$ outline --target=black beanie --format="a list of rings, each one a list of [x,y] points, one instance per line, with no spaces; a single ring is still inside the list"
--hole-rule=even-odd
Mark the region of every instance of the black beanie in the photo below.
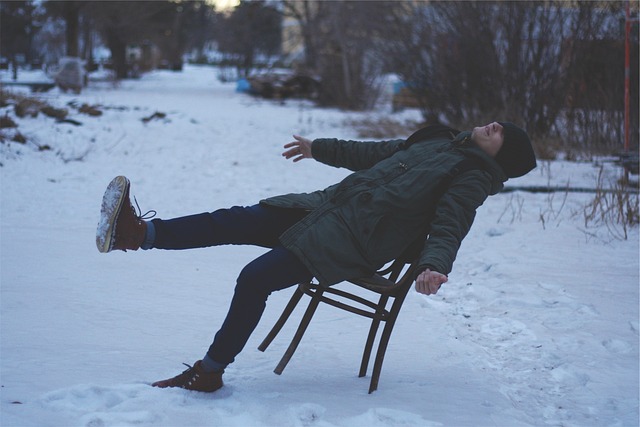
[[[503,127],[504,141],[502,146],[496,155],[495,159],[505,173],[508,178],[516,178],[524,175],[536,167],[536,159],[530,139],[526,131],[510,122],[499,122]]]

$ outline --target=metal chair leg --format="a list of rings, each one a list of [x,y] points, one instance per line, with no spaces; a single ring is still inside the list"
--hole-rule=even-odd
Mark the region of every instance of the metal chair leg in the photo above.
[[[382,295],[379,300],[377,309],[376,310],[376,317],[372,321],[363,354],[359,373],[359,377],[364,377],[366,374],[377,332],[382,319],[383,313],[385,311],[387,302],[389,297],[385,295]]]
[[[369,394],[376,390],[377,390],[383,362],[392,331],[400,311],[400,309],[406,296],[406,294],[398,295],[393,304],[381,336],[376,354],[369,390]]]
[[[317,289],[314,293],[297,330],[288,348],[274,371],[276,374],[280,375],[287,365],[297,348],[320,302],[320,298],[323,292],[321,289]]]
[[[269,333],[262,342],[259,346],[258,349],[263,352],[265,351],[280,331],[294,310],[297,305],[304,294],[298,287],[292,296],[285,308],[283,312]]]

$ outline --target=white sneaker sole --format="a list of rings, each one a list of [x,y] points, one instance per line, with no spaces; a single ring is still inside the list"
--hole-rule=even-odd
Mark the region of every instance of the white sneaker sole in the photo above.
[[[117,176],[109,184],[104,194],[101,207],[100,219],[97,227],[96,236],[96,243],[98,250],[102,253],[106,253],[112,251],[113,240],[115,233],[115,226],[116,220],[124,202],[125,196],[130,185],[129,180],[123,176]]]

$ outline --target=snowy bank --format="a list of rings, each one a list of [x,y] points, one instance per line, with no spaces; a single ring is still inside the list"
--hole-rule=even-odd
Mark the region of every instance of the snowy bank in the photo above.
[[[224,388],[213,394],[151,388],[148,383],[174,374],[203,355],[226,312],[236,276],[243,265],[262,252],[259,248],[229,247],[184,251],[157,251],[99,254],[93,239],[103,191],[114,175],[127,174],[142,210],[154,209],[164,218],[253,203],[269,195],[318,189],[340,180],[347,172],[309,161],[292,164],[279,155],[291,136],[358,138],[344,122],[364,115],[317,108],[303,101],[271,102],[236,93],[234,85],[217,82],[215,69],[190,66],[182,73],[158,72],[118,84],[93,82],[80,95],[64,94],[55,89],[41,97],[54,106],[68,108],[80,127],[46,117],[14,118],[28,143],[0,143],[1,212],[0,221],[0,425],[5,426],[537,426],[638,426],[639,239],[637,227],[625,241],[613,238],[606,226],[586,229],[580,213],[593,196],[581,193],[558,194],[504,193],[490,198],[479,211],[473,229],[464,242],[448,284],[433,298],[410,292],[390,343],[377,392],[367,395],[368,379],[356,378],[368,322],[328,307],[321,307],[293,359],[281,377],[272,373],[292,334],[298,311],[265,354],[255,350],[288,301],[291,289],[273,294],[258,329],[237,361],[227,369]],[[535,172],[507,184],[594,187],[600,168],[598,164],[543,161]],[[86,117],[68,105],[101,105],[102,116]],[[607,174],[620,173],[613,165],[604,164]],[[416,112],[406,111],[399,118],[414,117]],[[0,113],[14,114],[7,106]]]

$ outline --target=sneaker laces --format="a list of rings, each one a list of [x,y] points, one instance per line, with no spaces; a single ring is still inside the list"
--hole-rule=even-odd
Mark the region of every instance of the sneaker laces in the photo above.
[[[154,218],[157,214],[158,213],[154,210],[149,210],[143,214],[142,215],[140,207],[135,196],[134,197],[134,201],[137,209],[136,213],[136,209],[133,209],[134,214],[137,218],[139,220],[148,220]]]

